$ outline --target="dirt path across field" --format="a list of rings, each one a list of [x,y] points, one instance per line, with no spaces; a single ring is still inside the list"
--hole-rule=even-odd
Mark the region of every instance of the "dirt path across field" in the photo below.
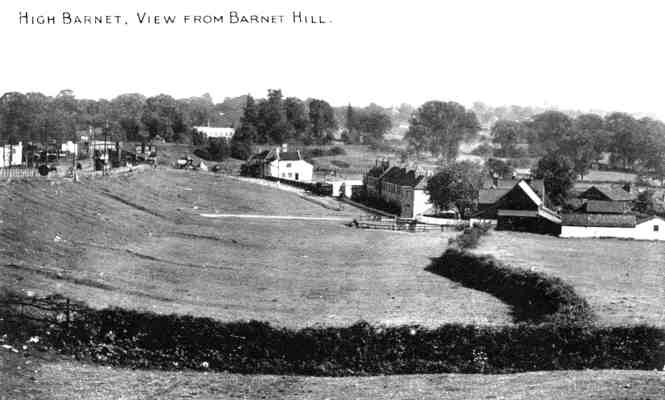
[[[350,218],[346,217],[317,217],[297,216],[267,215],[245,214],[215,214],[203,213],[198,215],[202,217],[209,218],[239,218],[262,219],[271,219],[294,220],[321,221],[341,221],[350,222]]]

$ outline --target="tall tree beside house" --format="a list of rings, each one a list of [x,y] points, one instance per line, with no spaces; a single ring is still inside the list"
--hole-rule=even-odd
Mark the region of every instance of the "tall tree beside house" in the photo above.
[[[505,157],[512,157],[516,152],[516,146],[520,139],[526,136],[525,133],[525,128],[523,124],[517,121],[499,120],[492,126],[491,130],[492,142],[500,146],[500,150],[497,155]]]
[[[556,151],[547,154],[540,159],[536,167],[532,172],[535,179],[543,179],[546,191],[551,199],[555,204],[560,205],[564,203],[567,196],[574,183],[576,177],[576,173],[574,169],[574,163],[567,157]]]
[[[257,107],[257,143],[280,143],[284,142],[287,136],[287,125],[286,114],[283,102],[283,96],[281,90],[277,90],[269,89],[267,98],[258,102]]]
[[[460,142],[467,138],[474,137],[481,128],[474,113],[466,109],[460,104],[453,102],[430,101],[423,104],[413,115],[410,122],[410,127],[405,136],[409,147],[417,152],[424,149],[428,150],[434,155],[442,157],[444,162],[453,162],[458,154]]]
[[[331,140],[332,136],[332,132],[337,126],[333,108],[325,100],[313,99],[309,103],[310,133],[311,131],[310,139],[313,143],[320,144],[324,144]]]
[[[294,140],[299,142],[303,140],[309,127],[309,120],[305,103],[301,100],[295,97],[287,97],[284,101],[285,112],[287,128],[287,134],[286,132],[287,139]]]
[[[462,218],[466,218],[474,211],[479,191],[482,185],[484,173],[482,168],[479,164],[468,161],[463,161],[450,164],[441,171],[428,179],[426,190],[433,203],[440,209],[449,209],[452,205],[457,208]]]

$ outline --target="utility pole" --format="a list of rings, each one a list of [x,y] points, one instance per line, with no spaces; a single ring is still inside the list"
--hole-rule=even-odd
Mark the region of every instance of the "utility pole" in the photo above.
[[[107,164],[109,160],[107,146],[108,123],[108,120],[105,121],[104,138],[104,158],[103,175],[107,175]]]
[[[89,149],[89,157],[91,158],[92,164],[92,170],[94,173],[95,169],[95,149],[94,132],[94,128],[91,126],[89,126],[89,135],[90,145],[88,151]],[[90,155],[90,152],[90,151],[92,147],[92,151]]]

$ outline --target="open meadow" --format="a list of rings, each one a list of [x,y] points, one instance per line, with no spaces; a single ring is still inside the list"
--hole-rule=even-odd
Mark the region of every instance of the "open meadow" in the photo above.
[[[614,239],[567,239],[527,233],[492,231],[490,235],[480,240],[481,244],[475,252],[481,254],[490,254],[508,265],[544,272],[561,278],[572,285],[583,296],[587,299],[599,318],[599,323],[604,325],[643,324],[665,326],[665,242],[638,241]]]
[[[353,229],[344,223],[364,213],[347,205],[338,212],[303,199],[298,194],[209,173],[160,169],[100,178],[85,178],[81,183],[41,180],[0,184],[0,280],[2,288],[45,295],[56,292],[83,301],[96,308],[114,306],[163,314],[186,314],[230,321],[257,319],[279,327],[348,326],[361,319],[375,325],[419,324],[430,328],[449,323],[499,326],[513,324],[509,306],[489,294],[467,288],[426,270],[432,258],[441,255],[456,232],[409,233]],[[403,375],[335,378],[130,369],[95,365],[39,349],[39,344],[27,343],[25,349],[0,348],[0,398],[52,399],[247,398],[337,399],[484,398],[522,399],[531,398],[563,399],[656,398],[665,391],[664,373],[649,371],[552,371],[499,375],[469,374]],[[478,253],[489,253],[511,265],[532,268],[562,277],[588,299],[604,325],[647,323],[663,327],[664,245],[647,242],[572,240],[517,233],[493,232],[482,240]],[[204,218],[202,213],[232,214],[236,217]],[[0,343],[4,341],[0,322]]]
[[[87,180],[80,184],[40,182],[3,184],[0,245],[2,285],[41,294],[56,292],[87,302],[94,307],[120,306],[134,309],[212,317],[224,321],[256,319],[287,327],[304,327],[318,324],[342,326],[362,319],[374,324],[420,324],[432,327],[448,322],[475,324],[510,324],[509,307],[490,295],[466,288],[424,271],[431,257],[441,255],[454,232],[414,234],[353,229],[343,223],[363,213],[346,205],[342,211],[331,211],[289,192],[238,181],[215,174],[161,169],[129,175]],[[203,218],[200,213],[309,217],[313,220],[280,220],[269,218]]]

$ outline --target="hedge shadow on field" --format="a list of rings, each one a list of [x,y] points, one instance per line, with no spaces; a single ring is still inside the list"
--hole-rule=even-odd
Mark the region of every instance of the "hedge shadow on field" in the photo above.
[[[431,264],[424,269],[434,274],[445,277],[466,287],[491,294],[510,306],[513,319],[517,323],[554,323],[558,325],[591,325],[596,318],[589,304],[582,296],[578,295],[572,286],[559,278],[539,272],[507,266],[490,256],[480,256],[450,247],[441,257],[431,259]]]

